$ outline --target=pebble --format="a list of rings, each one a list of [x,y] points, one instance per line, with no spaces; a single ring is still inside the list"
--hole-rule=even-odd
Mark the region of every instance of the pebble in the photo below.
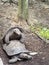
[[[37,52],[33,52],[29,53],[31,55],[35,55],[39,53]]]
[[[0,65],[3,65],[3,62],[1,58],[0,59]]]

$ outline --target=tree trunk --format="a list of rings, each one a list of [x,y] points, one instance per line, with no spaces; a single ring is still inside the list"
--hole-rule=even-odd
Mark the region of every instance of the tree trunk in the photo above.
[[[28,0],[19,0],[18,5],[18,15],[19,17],[24,19],[27,20],[28,18]]]

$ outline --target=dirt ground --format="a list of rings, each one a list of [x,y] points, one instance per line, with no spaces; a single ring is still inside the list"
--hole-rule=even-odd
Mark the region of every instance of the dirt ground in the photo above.
[[[13,63],[15,64],[9,64],[8,61],[9,59],[5,53],[2,49],[2,44],[0,41],[0,57],[2,58],[4,65],[49,65],[49,44],[47,44],[44,42],[34,34],[30,32],[26,32],[25,35],[24,44],[25,44],[27,49],[32,51],[36,51],[39,53],[35,56],[33,56],[31,60],[24,61]],[[25,21],[21,22],[21,23],[17,21],[17,7],[19,7],[14,4],[11,4],[11,5],[8,3],[5,4],[1,3],[0,4],[0,39],[1,39],[6,31],[7,30],[11,27],[16,26],[20,26],[25,29],[28,30],[28,26],[26,22]],[[37,2],[33,2],[35,3],[31,5],[33,6],[29,9],[29,20],[28,18],[29,22],[30,23],[33,25],[35,23],[42,23],[42,25],[49,27],[49,5],[43,3]]]
[[[49,65],[49,45],[46,44],[34,34],[32,33],[28,34],[30,33],[25,33],[25,37],[24,44],[25,44],[27,49],[33,51],[37,51],[39,53],[35,56],[33,56],[31,60],[28,60],[19,62],[19,61],[13,64],[9,64],[8,62],[9,58],[8,57],[2,49],[1,44],[0,45],[0,57],[2,58],[4,65]]]

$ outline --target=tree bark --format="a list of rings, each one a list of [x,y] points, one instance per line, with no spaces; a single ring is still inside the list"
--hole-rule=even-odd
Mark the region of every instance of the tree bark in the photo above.
[[[28,0],[19,0],[18,5],[18,15],[19,17],[24,19],[27,20],[28,18]]]

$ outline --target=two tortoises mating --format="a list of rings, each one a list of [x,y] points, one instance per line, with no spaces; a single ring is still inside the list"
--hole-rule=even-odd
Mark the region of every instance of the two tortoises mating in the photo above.
[[[3,39],[3,42],[6,44],[3,44],[3,49],[7,54],[7,55],[11,57],[11,60],[10,58],[9,63],[13,63],[19,60],[20,61],[26,59],[31,59],[33,57],[31,56],[37,54],[37,52],[32,52],[26,49],[24,44],[19,41],[23,38],[23,36],[22,29],[18,27],[13,27],[15,28],[11,28],[6,34]]]

